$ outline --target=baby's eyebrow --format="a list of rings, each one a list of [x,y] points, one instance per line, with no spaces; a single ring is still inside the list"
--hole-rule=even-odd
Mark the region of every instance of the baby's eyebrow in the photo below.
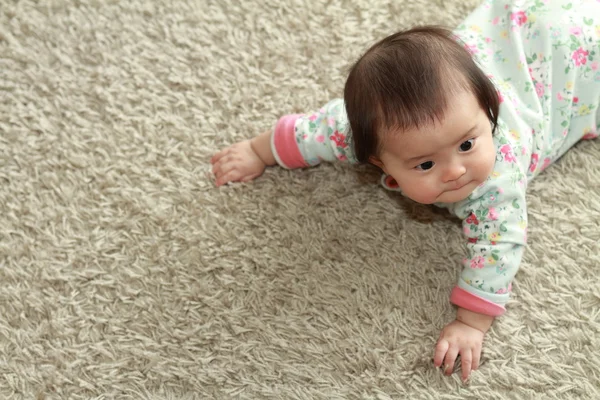
[[[462,136],[460,140],[455,143],[461,143],[468,139],[471,134],[472,136],[473,131],[478,127],[478,124],[476,124],[471,128]]]
[[[464,142],[465,140],[469,138],[469,137],[478,126],[477,122],[476,124],[467,131],[456,143],[457,144]],[[407,164],[408,163],[414,162],[421,159],[425,159],[434,155],[436,153],[434,152],[435,153],[430,153],[414,157],[412,157],[406,160]]]
[[[434,155],[436,153],[428,153],[430,154],[426,154],[419,156],[413,157],[407,160],[408,163],[414,162],[418,160],[428,158]]]

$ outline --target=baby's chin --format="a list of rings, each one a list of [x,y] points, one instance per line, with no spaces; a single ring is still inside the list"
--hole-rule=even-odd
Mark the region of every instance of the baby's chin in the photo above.
[[[440,194],[435,201],[435,203],[456,203],[464,200],[470,196],[473,191],[477,188],[478,184],[477,182],[472,182],[457,190],[445,191]]]
[[[436,193],[425,194],[422,192],[409,193],[403,192],[405,196],[418,203],[427,205],[439,203],[456,203],[464,200],[469,197],[478,186],[478,182],[474,181],[459,189]]]

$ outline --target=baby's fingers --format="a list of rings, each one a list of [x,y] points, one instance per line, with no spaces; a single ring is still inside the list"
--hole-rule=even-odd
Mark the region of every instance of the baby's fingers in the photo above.
[[[481,346],[477,346],[473,351],[473,354],[472,370],[476,370],[478,369],[480,364],[481,350]]]
[[[260,174],[256,174],[246,175],[236,170],[234,170],[222,176],[224,177],[217,180],[216,185],[220,186],[230,182],[244,182],[242,183],[248,182],[260,176]]]
[[[472,353],[470,349],[465,349],[461,351],[461,361],[462,377],[463,381],[466,381],[469,377],[471,372],[472,362]]]
[[[226,160],[225,159],[225,155],[221,156],[217,159],[213,157],[213,159],[211,159],[212,166],[212,170],[213,174],[217,175],[220,171],[222,167]]]
[[[455,362],[459,352],[458,348],[451,346],[447,352],[446,355],[444,363],[443,370],[446,375],[451,375],[453,371]]]
[[[439,368],[442,364],[449,346],[449,345],[448,341],[441,339],[440,339],[437,344],[435,349],[434,362],[434,366]]]
[[[253,174],[244,177],[240,179],[240,182],[248,182],[260,176],[260,174]]]
[[[214,176],[218,177],[225,174],[239,165],[239,160],[236,160],[235,155],[236,154],[228,153],[220,157],[218,161],[214,164],[212,169]]]
[[[224,154],[223,151],[222,151],[213,155],[210,160],[210,163],[214,165],[215,163],[219,161],[219,160],[223,155]]]
[[[212,156],[210,162],[211,164],[215,164],[231,151],[231,147],[228,147],[218,152]]]
[[[243,178],[244,175],[239,171],[237,169],[233,169],[229,171],[218,177],[215,183],[217,187],[218,187],[230,182],[236,182]]]

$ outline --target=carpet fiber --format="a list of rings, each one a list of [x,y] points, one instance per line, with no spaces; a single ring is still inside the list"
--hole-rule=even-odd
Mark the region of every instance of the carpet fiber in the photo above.
[[[0,6],[0,397],[4,399],[399,399],[433,399],[600,398],[600,141],[583,142],[531,184],[529,193],[530,243],[506,315],[496,321],[484,344],[483,364],[465,387],[457,375],[445,377],[432,366],[433,347],[441,329],[455,314],[447,299],[458,275],[465,248],[459,222],[441,211],[409,202],[380,188],[376,170],[331,165],[293,172],[273,167],[255,182],[216,188],[209,173],[209,157],[224,146],[268,130],[280,114],[313,110],[341,93],[348,65],[371,43],[389,33],[421,22],[454,25],[478,4],[474,1],[378,0],[192,1],[3,1]]]

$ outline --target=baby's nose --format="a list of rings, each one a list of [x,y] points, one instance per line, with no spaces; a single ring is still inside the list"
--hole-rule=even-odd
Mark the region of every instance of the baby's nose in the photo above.
[[[454,181],[458,179],[464,175],[466,171],[466,168],[461,164],[455,164],[457,165],[453,165],[446,169],[443,179],[445,183],[447,182]]]

